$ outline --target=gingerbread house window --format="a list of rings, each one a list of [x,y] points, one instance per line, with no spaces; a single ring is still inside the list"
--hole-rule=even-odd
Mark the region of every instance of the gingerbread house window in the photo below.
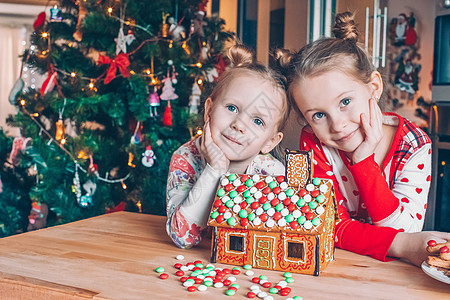
[[[238,236],[230,235],[229,238],[229,250],[239,252],[243,252],[243,238],[242,236]]]
[[[288,258],[301,259],[304,257],[304,252],[303,243],[289,242],[288,243],[288,252],[287,254]]]

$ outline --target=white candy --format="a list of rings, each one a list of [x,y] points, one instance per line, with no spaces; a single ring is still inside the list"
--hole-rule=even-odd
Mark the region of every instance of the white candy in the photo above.
[[[311,183],[306,185],[306,190],[311,192],[312,191],[314,190],[314,185]]]
[[[228,276],[230,277],[226,278],[232,282],[235,282],[236,280],[236,278],[232,276]]]
[[[296,203],[298,202],[299,198],[300,197],[296,194],[291,197],[291,202],[295,204]]]
[[[278,285],[284,288],[285,287],[287,286],[287,282],[283,280],[279,282],[278,281]]]
[[[285,182],[281,182],[280,184],[280,188],[283,190],[286,190],[288,187],[288,183],[284,181]]]
[[[212,264],[210,263],[206,265],[206,268],[210,267],[214,268],[216,267]]]
[[[213,281],[213,279],[209,277],[204,278],[204,281]],[[210,274],[208,274],[211,276],[214,276]]]
[[[254,290],[258,290],[261,288],[257,285],[253,285],[249,288],[253,291]]]
[[[272,219],[268,219],[266,222],[266,226],[270,228],[274,226],[275,225],[275,221]]]
[[[217,274],[217,272],[213,270],[214,271],[210,271],[209,275],[210,273],[210,276],[216,276]]]
[[[207,290],[207,286],[203,285],[199,285],[197,289],[199,291],[206,291]]]
[[[267,211],[267,213],[269,216],[273,216],[275,212],[275,209],[271,207],[271,209],[270,207]]]
[[[272,192],[267,195],[267,199],[270,201],[274,199],[275,198],[275,194]]]
[[[197,278],[199,278],[203,280],[204,278],[205,280],[205,276],[202,274],[198,275]]]
[[[213,285],[215,286],[213,287],[220,288],[224,286],[222,282],[217,282]]]
[[[245,275],[250,276],[254,275],[254,272],[250,270],[247,270],[245,273]]]
[[[183,272],[189,271],[189,267],[187,266],[181,266],[180,269],[181,271],[185,271]]]
[[[318,206],[315,211],[316,211],[317,214],[320,215],[324,213],[325,211],[325,210],[323,206]]]
[[[278,195],[278,199],[282,201],[286,199],[287,197],[285,193],[284,192],[280,192]]]
[[[233,181],[233,186],[237,187],[241,185],[242,184],[240,180],[241,179],[237,179]]]
[[[297,219],[298,218],[302,215],[301,211],[297,209],[292,212],[293,217]]]
[[[280,213],[282,213],[280,214],[284,217],[288,215],[289,214],[289,210],[287,208],[283,208]]]
[[[258,191],[254,193],[254,198],[256,199],[260,199],[262,196],[262,192],[260,191]]]
[[[261,292],[256,295],[260,298],[263,298],[267,296],[268,294],[265,292]]]
[[[258,226],[262,223],[261,219],[258,217],[256,218],[252,221],[253,223],[253,225]]]
[[[233,208],[233,212],[238,213],[241,209],[239,205],[234,205]]]
[[[224,214],[224,218],[226,219],[229,219],[232,215],[230,211],[226,211]]]
[[[327,192],[328,190],[328,186],[325,184],[321,184],[319,187],[319,191],[323,193]]]
[[[267,282],[269,281],[267,280],[263,279],[259,281],[259,284],[262,285]]]
[[[221,185],[223,186],[227,186],[225,185],[229,184],[229,180],[227,178],[223,178],[221,181]]]
[[[303,225],[304,228],[308,230],[312,228],[313,226],[311,221],[309,220],[307,220]]]
[[[261,215],[264,211],[265,210],[261,207],[258,207],[255,212],[257,215]]]
[[[256,187],[254,186],[250,189],[250,193],[254,194],[258,191]]]
[[[269,295],[263,298],[265,300],[274,300],[273,296]]]
[[[285,219],[284,218],[280,218],[282,219],[279,219],[277,223],[278,225],[278,226],[282,227],[286,226],[286,222],[287,223]]]
[[[274,180],[272,176],[268,176],[265,178],[265,182],[268,184]]]
[[[177,255],[176,258],[178,260],[183,260],[184,258],[184,256],[182,255]]]
[[[191,270],[196,266],[192,264],[193,265],[189,265],[188,268],[190,270]]]
[[[192,281],[185,281],[183,284],[183,286],[188,287],[194,285],[194,282]]]
[[[252,180],[255,182],[258,182],[260,180],[260,176],[257,174],[256,174],[252,176]]]
[[[226,196],[222,197],[222,202],[225,203],[231,199],[229,196]]]
[[[305,194],[303,198],[306,202],[310,202],[312,199],[312,198],[310,194],[306,194],[306,196]]]
[[[238,204],[242,202],[243,200],[244,199],[240,196],[237,196],[233,199],[234,203]]]

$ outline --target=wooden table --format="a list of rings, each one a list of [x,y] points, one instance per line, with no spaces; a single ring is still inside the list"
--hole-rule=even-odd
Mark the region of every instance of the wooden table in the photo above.
[[[225,288],[210,287],[206,292],[187,292],[175,274],[174,264],[176,255],[181,254],[185,256],[184,262],[202,260],[206,264],[210,257],[210,240],[205,240],[199,247],[189,250],[178,249],[171,241],[165,231],[165,217],[123,212],[118,212],[67,224],[0,239],[0,299],[133,299],[206,299],[217,298],[230,299],[234,298],[225,295]],[[450,285],[438,281],[425,274],[421,269],[399,261],[385,263],[349,252],[337,249],[335,254],[336,258],[319,277],[307,275],[293,274],[295,281],[289,285],[292,289],[290,296],[298,295],[306,299],[450,299]],[[241,274],[236,277],[240,287],[234,299],[244,298],[252,284],[248,276]],[[282,279],[282,272],[253,269],[256,275],[265,275],[274,283]],[[161,280],[155,270],[159,266],[163,266],[170,275],[168,280]],[[274,300],[288,298],[274,294]]]

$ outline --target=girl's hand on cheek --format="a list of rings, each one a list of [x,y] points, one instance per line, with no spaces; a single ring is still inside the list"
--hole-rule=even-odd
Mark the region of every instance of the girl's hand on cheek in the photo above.
[[[202,137],[201,136],[200,148],[200,152],[205,158],[209,165],[215,170],[220,173],[226,173],[229,167],[230,162],[225,156],[223,152],[214,142],[211,134],[210,125],[209,119],[205,124]]]
[[[370,99],[369,108],[370,118],[369,120],[365,113],[361,114],[361,124],[363,131],[364,135],[364,139],[360,145],[356,149],[353,153],[352,159],[353,164],[360,162],[374,153],[377,146],[380,142],[382,138],[383,134],[382,125],[382,113],[380,109],[377,104],[376,100]]]

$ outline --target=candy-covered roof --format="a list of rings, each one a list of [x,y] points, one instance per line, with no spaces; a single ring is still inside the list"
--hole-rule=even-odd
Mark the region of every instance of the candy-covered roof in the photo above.
[[[297,233],[318,234],[322,233],[327,208],[334,205],[334,192],[331,180],[315,178],[302,187],[294,187],[289,185],[285,176],[271,176],[228,174],[222,176],[219,185],[215,199],[212,207],[208,225],[222,227],[252,229],[266,231],[277,231]]]

